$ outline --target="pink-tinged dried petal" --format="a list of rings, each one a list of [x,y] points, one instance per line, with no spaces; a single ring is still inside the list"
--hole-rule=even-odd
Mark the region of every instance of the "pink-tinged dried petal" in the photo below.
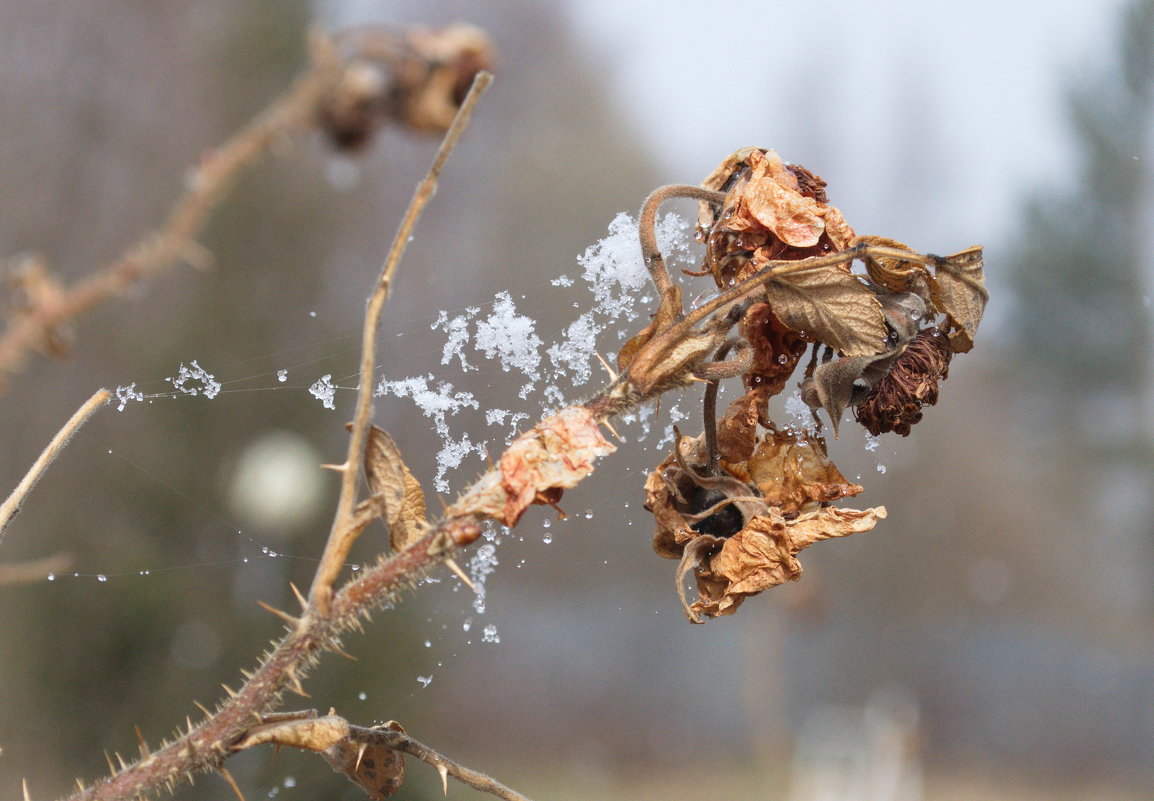
[[[529,505],[536,503],[555,503],[559,498],[557,490],[573,487],[592,471],[594,460],[617,449],[601,435],[596,417],[584,406],[570,406],[545,419],[513,441],[502,456],[497,467],[488,471],[446,513],[446,518],[469,517],[476,519],[492,518],[507,526],[514,526]]]

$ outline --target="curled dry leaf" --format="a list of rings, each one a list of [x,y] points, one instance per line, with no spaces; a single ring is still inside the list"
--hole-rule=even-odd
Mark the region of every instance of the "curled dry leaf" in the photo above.
[[[594,460],[617,449],[601,435],[596,416],[584,406],[570,406],[543,420],[511,443],[502,456],[496,469],[491,469],[448,511],[447,518],[455,514],[494,519],[507,526],[514,526],[529,505],[534,503],[555,504],[560,498],[560,490],[573,487],[593,471]]]
[[[870,279],[875,283],[891,291],[900,293],[915,292],[929,304],[930,292],[929,287],[932,279],[927,268],[918,261],[907,261],[894,257],[886,257],[867,255],[863,260]],[[907,251],[914,254],[913,250],[903,243],[889,238],[877,236],[859,236],[853,241],[853,245],[869,245]]]
[[[757,425],[764,416],[767,401],[772,392],[767,392],[761,387],[757,387],[736,399],[730,404],[718,425],[717,431],[718,451],[721,461],[733,463],[744,462],[752,456],[757,440]]]
[[[859,494],[864,488],[849,482],[828,457],[824,441],[811,433],[783,429],[771,432],[761,440],[746,467],[750,481],[764,498],[766,503],[786,515],[799,512],[816,503],[824,503]]]
[[[394,551],[402,550],[425,533],[429,526],[426,516],[426,501],[419,482],[413,475],[404,462],[398,446],[388,433],[376,426],[371,426],[366,443],[364,465],[367,483],[373,500],[389,528],[390,544]]]
[[[933,305],[948,317],[950,326],[948,335],[950,344],[955,353],[967,352],[972,349],[975,335],[988,299],[988,291],[984,284],[984,264],[982,247],[974,246],[958,253],[937,260],[935,264],[936,272],[933,287]]]
[[[698,569],[698,589],[701,599],[690,606],[692,615],[711,617],[732,614],[746,598],[788,581],[798,580],[802,572],[802,567],[796,557],[800,551],[818,541],[870,530],[887,514],[882,506],[862,511],[827,507],[801,515],[793,520],[786,519],[778,508],[770,508],[767,513],[751,520],[742,531],[727,539],[705,567]]]
[[[347,738],[336,742],[320,753],[335,771],[344,774],[349,780],[360,786],[373,801],[379,801],[396,793],[404,783],[404,754],[393,750],[384,745],[356,742]],[[404,728],[394,720],[371,728],[404,732]]]

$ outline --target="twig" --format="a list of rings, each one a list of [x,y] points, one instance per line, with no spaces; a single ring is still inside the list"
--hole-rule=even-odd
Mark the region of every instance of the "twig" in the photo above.
[[[475,105],[492,81],[492,74],[480,71],[475,78],[470,91],[446,134],[430,168],[417,188],[395,236],[378,281],[368,301],[362,339],[362,358],[356,410],[351,430],[346,460],[340,467],[342,478],[340,495],[332,529],[310,590],[310,601],[321,615],[328,614],[333,584],[359,531],[349,526],[356,503],[357,485],[366,443],[366,433],[373,411],[373,367],[375,363],[376,337],[382,311],[390,292],[393,277],[407,246],[412,231],[424,208],[435,192],[440,171],[468,122]]]
[[[341,72],[331,48],[315,45],[312,64],[291,88],[231,139],[205,157],[190,174],[185,190],[171,209],[164,224],[129,247],[116,261],[65,290],[51,303],[31,308],[13,317],[0,339],[0,378],[15,373],[25,365],[30,351],[49,338],[55,329],[117,295],[136,282],[165,271],[182,258],[193,258],[197,250],[195,239],[242,169],[256,161],[282,136],[313,125],[318,104],[334,86]]]
[[[68,443],[70,439],[95,411],[110,400],[111,394],[107,389],[101,389],[86,401],[55,436],[17,486],[0,507],[0,543],[8,525],[21,508],[22,503],[44,472]]]
[[[526,797],[485,774],[470,769],[451,760],[429,747],[416,740],[406,733],[390,729],[375,729],[349,725],[349,736],[351,740],[375,745],[384,745],[392,749],[412,755],[437,769],[443,778],[447,775],[479,791],[493,795],[505,801],[530,801]]]

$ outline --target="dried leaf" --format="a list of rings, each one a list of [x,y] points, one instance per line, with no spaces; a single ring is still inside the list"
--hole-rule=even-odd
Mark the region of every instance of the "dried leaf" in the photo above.
[[[847,265],[831,265],[825,267],[782,273],[766,285],[766,291],[778,319],[792,330],[809,335],[846,356],[864,356],[878,354],[886,349],[886,328],[879,301],[875,293],[851,273]]]
[[[981,247],[975,246],[941,259],[935,263],[936,273],[932,289],[934,306],[938,311],[948,316],[951,329],[948,335],[954,353],[968,352],[973,346],[974,338],[988,298],[988,291],[984,285],[983,252]]]
[[[706,568],[698,571],[698,589],[702,599],[690,606],[692,612],[711,617],[732,614],[744,599],[787,581],[798,580],[803,570],[796,557],[800,551],[818,541],[870,530],[887,514],[882,506],[862,511],[827,507],[800,516],[794,520],[786,520],[779,510],[771,508],[766,514],[752,519],[741,532],[727,539]]]
[[[385,746],[354,742],[346,739],[336,743],[321,753],[334,771],[344,774],[353,782],[360,786],[373,801],[379,801],[394,794],[402,786],[404,779],[404,755]],[[380,726],[373,726],[374,729],[404,732],[404,728],[394,720]]]
[[[761,440],[747,466],[751,481],[771,507],[778,507],[783,514],[798,512],[811,504],[828,502],[862,493],[863,487],[849,482],[828,457],[824,442],[806,431],[800,434],[789,429],[771,432]]]
[[[381,428],[373,425],[369,431],[365,450],[364,465],[369,490],[389,528],[390,543],[394,551],[402,550],[422,535],[428,528],[425,497],[419,482],[405,464],[399,449],[394,440]]]
[[[349,733],[349,724],[344,718],[334,715],[317,717],[314,710],[307,713],[295,714],[287,717],[269,716],[269,722],[262,723],[249,728],[241,741],[234,746],[234,750],[242,750],[263,744],[272,744],[322,752],[348,737]]]
[[[807,341],[794,331],[787,327],[776,317],[770,304],[765,302],[752,304],[742,319],[740,326],[741,332],[753,351],[753,362],[745,374],[747,385],[762,390],[766,398],[782,391],[808,345]]]
[[[894,292],[914,292],[928,302],[930,301],[930,288],[931,277],[926,267],[919,262],[907,261],[890,257],[871,256],[865,256],[864,262],[867,272],[873,282]],[[910,247],[896,240],[878,236],[861,236],[854,239],[853,245],[871,245],[896,249],[916,253]]]

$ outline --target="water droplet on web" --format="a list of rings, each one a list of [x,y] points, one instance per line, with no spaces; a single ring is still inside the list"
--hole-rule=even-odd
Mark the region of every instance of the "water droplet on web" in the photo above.
[[[472,624],[472,618],[468,618],[463,622],[462,627],[463,631],[467,632],[470,631]]]
[[[542,522],[542,527],[546,529],[550,528],[552,524],[552,520],[547,519]]]
[[[553,540],[553,535],[549,532],[547,532],[543,535],[542,540],[544,544],[551,544]]]
[[[107,580],[107,576],[103,574],[99,574],[98,573],[97,578],[99,582],[106,582]]]
[[[367,698],[367,693],[363,691],[361,691],[358,695],[358,699],[362,701],[366,700]]]
[[[315,311],[310,311],[308,315],[312,318],[316,318],[317,316],[317,312]]]
[[[430,648],[432,644],[430,640],[426,640],[425,642],[424,640],[424,645],[426,648]]]
[[[47,577],[48,582],[49,581],[55,581],[56,577],[54,573],[49,573]]]
[[[593,510],[589,509],[584,512],[584,515],[583,515],[585,519],[592,519],[594,515]]]
[[[278,381],[284,383],[287,379],[287,370],[283,369],[277,372],[277,377]]]

